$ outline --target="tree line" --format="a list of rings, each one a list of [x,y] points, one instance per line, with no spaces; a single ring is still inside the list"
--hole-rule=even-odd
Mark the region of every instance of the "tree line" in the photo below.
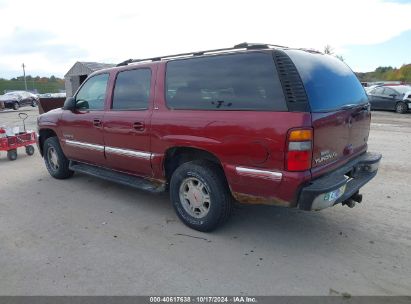
[[[46,77],[35,76],[27,75],[26,78],[27,90],[39,93],[57,93],[65,89],[64,83],[64,79],[59,78],[54,76]],[[25,90],[25,82],[23,76],[21,76],[8,79],[0,78],[0,95],[7,91],[20,90]]]
[[[382,81],[401,81],[407,83],[411,83],[411,64],[405,64],[398,68],[394,68],[390,66],[386,67],[380,67],[376,68],[374,72],[360,73],[356,73],[358,78],[363,82]]]

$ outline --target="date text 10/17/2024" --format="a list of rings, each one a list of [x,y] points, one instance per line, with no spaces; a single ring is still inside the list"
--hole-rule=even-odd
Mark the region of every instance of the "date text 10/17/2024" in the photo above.
[[[149,298],[149,303],[259,303],[255,297],[241,296],[233,296],[229,297],[221,296],[194,296],[196,297],[188,296],[168,296],[170,297],[165,296],[157,297],[153,296]]]

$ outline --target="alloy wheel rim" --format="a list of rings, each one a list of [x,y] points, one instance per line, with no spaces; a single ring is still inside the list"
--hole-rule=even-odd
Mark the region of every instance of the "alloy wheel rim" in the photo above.
[[[56,151],[53,147],[50,147],[48,150],[48,161],[50,166],[54,171],[58,170],[59,166],[58,157]]]
[[[191,216],[195,218],[202,218],[206,216],[209,212],[211,203],[210,194],[204,183],[198,179],[193,177],[189,177],[184,180],[181,185],[179,191],[180,201],[183,207],[187,213]]]

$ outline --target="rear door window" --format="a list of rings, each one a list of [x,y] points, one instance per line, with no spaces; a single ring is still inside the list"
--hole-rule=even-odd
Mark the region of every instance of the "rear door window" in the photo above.
[[[210,110],[264,110],[287,111],[286,105],[280,81],[279,81],[272,55],[265,53],[250,53],[246,54],[221,55],[171,61],[167,63],[166,82],[166,95],[167,107],[175,109]]]
[[[149,69],[138,69],[134,70],[129,70],[118,73],[115,84],[113,96],[112,109],[115,110],[143,110],[148,108],[150,90],[151,70]]]

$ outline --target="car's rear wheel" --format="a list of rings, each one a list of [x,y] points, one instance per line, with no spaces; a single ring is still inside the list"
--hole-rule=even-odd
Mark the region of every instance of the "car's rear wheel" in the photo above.
[[[13,110],[18,110],[20,107],[19,103],[17,101],[13,103]]]
[[[398,102],[395,109],[397,113],[401,113],[402,114],[407,112],[408,111],[408,107],[406,103],[402,102]]]
[[[51,176],[57,179],[64,179],[68,178],[72,176],[74,172],[69,169],[69,160],[65,156],[61,148],[57,137],[51,137],[46,139],[44,143],[43,149],[44,153],[44,160],[48,171]]]
[[[170,185],[170,197],[177,214],[184,224],[198,231],[210,231],[216,228],[227,220],[230,214],[232,206],[232,198],[222,169],[217,165],[211,162],[205,161],[192,161],[183,164],[175,170],[171,178]]]
[[[36,107],[37,105],[37,100],[33,99],[31,105],[32,107]]]

